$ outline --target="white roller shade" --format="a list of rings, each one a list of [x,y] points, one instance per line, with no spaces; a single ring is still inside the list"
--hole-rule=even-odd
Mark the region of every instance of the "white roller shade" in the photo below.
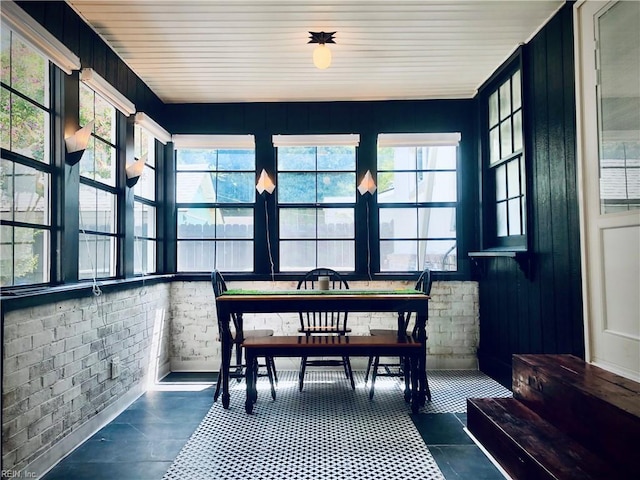
[[[199,135],[177,134],[172,136],[172,140],[174,144],[174,149],[202,148],[219,149],[226,148],[251,149],[255,149],[255,140],[253,135]]]
[[[69,74],[74,70],[79,70],[81,67],[80,59],[61,42],[16,4],[12,1],[5,1],[3,0],[0,9],[3,27],[6,25],[9,29],[16,33],[29,44],[40,52],[67,74]]]
[[[104,98],[116,108],[125,115],[128,116],[135,113],[135,104],[131,101],[106,80],[90,68],[83,68],[80,76],[80,80],[87,85]]]
[[[378,134],[378,147],[405,147],[428,146],[457,146],[461,138],[460,132],[454,133],[414,133],[392,134]]]
[[[172,138],[170,134],[162,127],[156,122],[147,115],[141,112],[137,112],[135,116],[135,124],[146,130],[150,134],[159,141],[164,144],[167,144]]]
[[[335,135],[275,135],[272,137],[274,146],[277,147],[314,146],[359,146],[359,135],[355,134],[337,134]]]

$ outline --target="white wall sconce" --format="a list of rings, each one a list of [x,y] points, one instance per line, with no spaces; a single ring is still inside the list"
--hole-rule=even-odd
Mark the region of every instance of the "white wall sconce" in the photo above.
[[[258,179],[256,186],[256,189],[260,195],[261,194],[266,191],[267,193],[272,194],[275,189],[275,185],[265,169],[263,169]]]
[[[126,181],[126,185],[131,188],[136,185],[143,172],[146,163],[146,159],[136,159],[134,162],[126,166],[125,170],[127,179]]]
[[[357,188],[360,194],[363,195],[368,192],[372,195],[374,194],[377,188],[376,184],[370,171],[368,169]]]
[[[78,130],[72,135],[65,138],[66,153],[65,160],[68,165],[72,166],[78,163],[81,159],[86,149],[93,130],[94,122],[93,120],[86,125]]]
[[[125,115],[128,116],[136,112],[135,104],[127,98],[91,68],[82,68],[80,76],[80,80],[87,85],[104,98],[116,108]]]
[[[336,32],[309,32],[311,40],[307,43],[314,43],[318,44],[313,53],[313,62],[317,69],[326,69],[331,65],[332,57],[331,50],[326,45],[326,43],[336,43],[333,38]]]

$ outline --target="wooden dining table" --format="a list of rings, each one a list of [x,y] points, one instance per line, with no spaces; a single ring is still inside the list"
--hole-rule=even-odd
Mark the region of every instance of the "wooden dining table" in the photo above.
[[[398,336],[405,336],[404,313],[415,312],[416,330],[415,340],[421,343],[421,350],[417,364],[417,396],[421,406],[430,396],[426,376],[426,325],[428,318],[428,308],[429,296],[420,291],[407,289],[405,290],[304,290],[284,291],[228,290],[215,299],[221,340],[222,361],[221,369],[222,403],[224,408],[228,409],[230,404],[229,381],[229,372],[232,350],[231,317],[234,313],[242,323],[242,314],[250,313],[323,312],[339,311],[354,312],[395,312],[398,317]]]

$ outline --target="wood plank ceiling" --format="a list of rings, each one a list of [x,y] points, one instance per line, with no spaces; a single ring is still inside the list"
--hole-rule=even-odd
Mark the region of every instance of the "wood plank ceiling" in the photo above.
[[[155,0],[66,0],[165,103],[177,103],[374,100],[456,98],[471,98],[482,83],[522,42],[526,42],[564,2],[560,0],[511,1],[457,0],[372,0],[201,0],[197,1]],[[314,45],[308,44],[309,31],[336,32],[332,65],[326,70],[317,70],[311,61]]]

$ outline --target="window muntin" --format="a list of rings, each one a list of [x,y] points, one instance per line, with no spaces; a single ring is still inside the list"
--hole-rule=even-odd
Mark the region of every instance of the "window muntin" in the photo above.
[[[4,287],[45,283],[50,282],[51,221],[51,189],[52,175],[50,147],[50,126],[51,122],[49,72],[50,64],[47,59],[20,39],[12,30],[3,26],[2,31],[0,106],[0,145],[2,149],[2,157],[0,161],[0,260],[0,285]]]
[[[307,271],[317,267],[326,267],[341,271],[354,271],[355,265],[356,146],[319,145],[315,146],[278,146],[277,151],[277,188],[280,272]]]
[[[525,172],[522,117],[523,113],[521,75],[520,70],[516,70],[490,94],[488,101],[489,168],[495,182],[495,201],[496,237],[500,238],[520,236],[526,234]]]
[[[179,148],[176,153],[177,254],[177,270],[184,272],[219,270],[237,272],[252,272],[254,268],[253,252],[254,236],[255,169],[255,150],[244,148]]]
[[[116,108],[86,85],[81,82],[79,97],[79,115],[81,127],[94,120],[92,136],[80,162],[79,217],[80,232],[79,239],[79,279],[103,278],[116,276],[117,198],[115,190],[116,180],[117,146],[116,123]]]
[[[457,143],[429,145],[426,140],[420,145],[378,146],[378,207],[380,250],[380,272],[418,271],[427,266],[435,271],[457,271],[457,236],[456,227],[457,205]]]
[[[134,158],[146,161],[142,174],[133,189],[134,193],[134,274],[141,274],[154,273],[157,269],[156,264],[157,238],[156,229],[157,213],[156,192],[156,173],[155,162],[156,150],[155,146],[156,140],[145,128],[135,125],[134,130]]]

